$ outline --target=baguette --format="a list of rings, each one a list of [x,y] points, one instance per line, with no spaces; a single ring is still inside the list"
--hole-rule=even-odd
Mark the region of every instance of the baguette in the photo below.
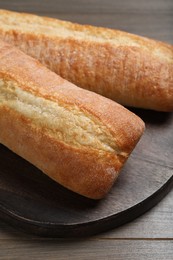
[[[18,47],[27,54],[36,58],[50,69],[66,79],[81,87],[98,93],[116,101],[124,105],[156,110],[163,111],[173,111],[173,46],[160,42],[141,37],[124,32],[108,29],[76,24],[49,18],[41,17],[34,15],[1,10],[0,13],[0,38]]]
[[[99,199],[105,196],[113,184],[118,175],[121,168],[138,141],[144,129],[144,124],[142,120],[122,106],[110,100],[95,93],[79,88],[50,71],[36,60],[4,42],[0,41],[0,143],[1,143],[37,167],[50,177],[65,187],[84,196],[94,199]]]

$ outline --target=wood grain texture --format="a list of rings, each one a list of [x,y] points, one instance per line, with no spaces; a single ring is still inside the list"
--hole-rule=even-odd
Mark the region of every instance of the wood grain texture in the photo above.
[[[90,259],[103,260],[116,260],[114,259],[122,260],[126,259],[141,260],[147,259],[148,260],[172,260],[173,250],[173,241],[143,241],[135,240],[137,241],[117,240],[95,240],[91,239],[86,240],[66,241],[49,240],[45,241],[40,240],[22,240],[18,240],[7,241],[1,241],[0,249],[1,251],[0,259],[16,260],[21,259],[27,260],[32,259],[47,259],[51,260],[55,259],[68,260],[66,259],[75,260],[86,260]]]
[[[127,240],[125,239],[132,240],[130,239],[137,240],[154,240],[152,239],[161,240],[173,240],[173,189],[161,202],[149,211],[140,217],[133,221],[127,224],[120,227],[93,237],[91,238],[98,239],[115,239],[117,240],[122,239]],[[25,233],[14,228],[1,221],[0,224],[0,241],[3,240],[19,239],[23,240],[24,239],[29,240],[33,239],[40,240],[40,237],[35,237],[37,236],[31,234]],[[47,240],[46,238],[42,238],[42,240]],[[51,240],[56,240],[55,238]]]
[[[25,0],[27,1],[19,0],[5,0],[7,1],[0,0],[1,8],[7,8],[11,10],[24,11],[28,12],[47,13],[47,12],[52,13],[66,13],[66,14],[70,13],[91,14],[91,13],[98,14],[105,13],[109,14],[124,13],[144,13],[144,14],[149,12],[153,14],[158,13],[167,13],[173,11],[172,0],[158,0],[146,1],[131,0],[129,4],[128,1],[124,1],[118,0],[119,1],[107,0],[66,0],[45,0],[35,1]]]
[[[147,259],[160,260],[165,259],[172,260],[173,250],[173,190],[157,206],[136,220],[119,228],[92,238],[84,240],[67,241],[54,239],[53,240],[36,238],[32,236],[24,234],[10,227],[2,222],[0,222],[0,259],[48,259],[58,259],[93,259],[143,259]],[[0,8],[10,9],[16,11],[22,11],[45,15],[78,22],[120,29],[154,38],[160,40],[169,42],[173,44],[173,0],[155,0],[147,1],[129,0],[122,1],[104,0],[86,1],[80,0],[46,0],[38,1],[30,0],[26,1],[20,0],[0,0]],[[172,156],[165,154],[164,158],[172,165]]]
[[[162,240],[167,239],[173,239],[173,189],[166,198],[165,198],[156,206],[150,211],[144,214],[144,215],[137,219],[132,222],[120,227],[113,231],[108,232],[104,234],[100,234],[100,237],[106,238],[107,237],[114,239],[114,238],[119,239],[119,238],[124,239],[124,238],[129,239],[133,238],[134,239],[158,239]]]

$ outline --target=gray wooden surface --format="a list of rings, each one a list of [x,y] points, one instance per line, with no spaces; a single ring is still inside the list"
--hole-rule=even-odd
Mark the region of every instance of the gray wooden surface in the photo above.
[[[0,221],[0,259],[97,259],[161,259],[165,259],[169,260],[173,259],[173,189],[160,203],[151,210],[139,218],[132,222],[114,230],[96,236],[83,239],[73,239],[69,240],[40,238],[25,234],[20,232]],[[113,0],[48,0],[27,1],[21,0],[0,0],[0,8],[9,9],[19,11],[31,12],[86,24],[90,24],[115,28],[150,37],[167,42],[173,43],[173,0],[147,0],[143,1],[137,0],[126,1],[120,0],[115,1]]]

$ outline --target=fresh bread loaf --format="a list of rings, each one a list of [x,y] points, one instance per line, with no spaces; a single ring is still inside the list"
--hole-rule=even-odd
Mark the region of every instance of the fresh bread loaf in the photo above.
[[[95,93],[79,88],[50,71],[36,60],[4,42],[0,41],[0,142],[19,155],[27,160],[40,169],[50,177],[67,188],[84,196],[94,199],[100,199],[108,192],[118,175],[121,168],[138,141],[144,129],[144,124],[142,120],[122,106],[110,100]]]
[[[109,29],[80,25],[55,19],[47,18],[29,14],[19,13],[2,10],[0,12],[0,38],[19,47],[24,52],[36,58],[50,69],[66,79],[81,87],[98,93],[116,101],[124,105],[163,111],[173,111],[173,46],[124,32]]]

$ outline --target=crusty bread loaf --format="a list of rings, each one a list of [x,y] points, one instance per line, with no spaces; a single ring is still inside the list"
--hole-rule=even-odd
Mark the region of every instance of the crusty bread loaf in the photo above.
[[[173,47],[170,45],[116,30],[80,25],[54,19],[41,17],[33,15],[0,10],[0,38],[19,47],[24,52],[38,59],[50,69],[63,77],[79,86],[93,91],[110,98],[124,105],[151,109],[163,111],[173,111]]]
[[[50,71],[36,60],[28,56],[17,49],[5,43],[0,41],[0,142],[16,153],[24,158],[40,169],[54,180],[71,190],[87,197],[95,199],[102,198],[108,192],[118,175],[121,168],[138,141],[144,129],[144,122],[134,114],[118,104],[110,100],[92,92],[79,88]]]

